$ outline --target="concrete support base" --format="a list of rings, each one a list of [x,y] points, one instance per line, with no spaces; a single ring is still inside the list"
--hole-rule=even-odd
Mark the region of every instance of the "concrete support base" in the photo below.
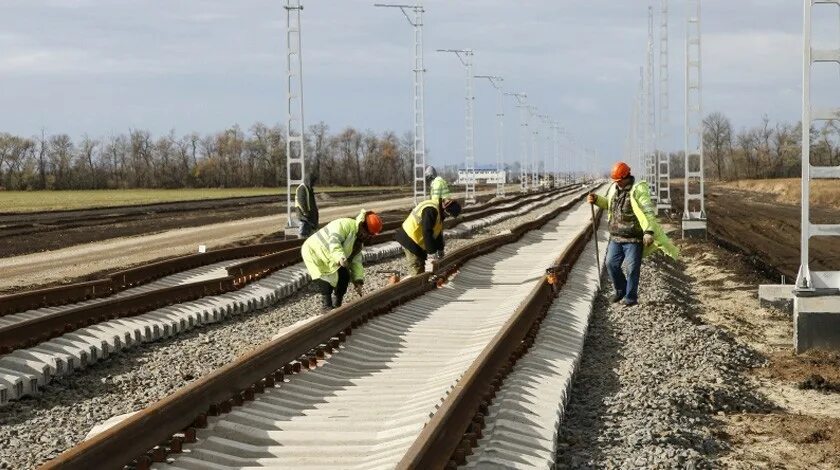
[[[825,349],[835,351],[840,351],[840,295],[809,297],[794,297],[794,345],[797,354],[813,349]]]
[[[785,309],[790,309],[793,305],[793,301],[795,297],[794,292],[795,285],[790,284],[785,284],[781,285],[759,285],[758,294],[760,305],[765,306],[769,305]]]
[[[707,234],[707,220],[690,220],[682,219],[682,232],[683,238],[705,238]]]

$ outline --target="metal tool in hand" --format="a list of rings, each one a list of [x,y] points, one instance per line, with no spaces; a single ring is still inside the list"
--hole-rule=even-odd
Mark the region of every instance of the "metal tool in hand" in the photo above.
[[[598,230],[595,217],[595,209],[594,204],[590,204],[591,214],[592,220],[593,234],[595,249],[596,260],[596,264],[598,271],[598,275],[599,283],[600,285],[601,274],[601,270],[600,255],[598,239]]]

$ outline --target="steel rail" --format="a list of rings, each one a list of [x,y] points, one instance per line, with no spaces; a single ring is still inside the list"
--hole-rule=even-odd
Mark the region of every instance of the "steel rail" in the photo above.
[[[487,406],[518,358],[524,354],[533,342],[539,324],[545,316],[558,291],[565,283],[570,270],[586,247],[594,232],[591,221],[580,232],[555,261],[547,276],[534,288],[526,300],[479,355],[414,442],[398,465],[398,469],[426,469],[449,468],[465,463],[465,459],[480,437]],[[600,209],[596,217],[600,219]]]
[[[294,239],[237,247],[225,248],[158,261],[116,272],[102,279],[28,291],[0,296],[0,317],[39,308],[66,305],[96,298],[100,298],[183,271],[223,261],[267,255],[289,249],[300,247],[302,240]],[[503,205],[507,200],[467,208],[458,223],[480,217],[471,217],[471,214],[483,213],[482,217],[491,214],[494,206]],[[395,229],[400,225],[401,221],[384,224],[386,232]],[[520,199],[519,207],[532,197]],[[453,226],[450,221],[447,228]]]
[[[262,392],[284,376],[315,365],[319,357],[337,347],[355,327],[435,288],[435,279],[443,276],[444,271],[450,272],[469,260],[520,239],[527,232],[541,227],[561,213],[572,208],[586,196],[582,194],[531,222],[525,223],[505,234],[471,243],[447,255],[441,264],[437,274],[426,273],[386,287],[360,299],[347,304],[293,330],[283,337],[262,345],[231,363],[183,387],[171,395],[142,410],[113,427],[70,449],[43,465],[41,469],[61,469],[120,468],[129,464],[138,469],[148,468],[151,463],[164,461],[168,453],[179,453],[183,443],[195,442],[195,429],[207,426],[207,417],[230,411],[232,407],[254,399],[254,394]]]
[[[6,354],[18,349],[30,347],[53,338],[93,324],[113,319],[139,315],[158,308],[237,290],[275,271],[302,261],[299,248],[303,241],[297,239],[247,247],[241,247],[219,250],[201,255],[192,255],[120,272],[113,275],[109,295],[130,285],[136,285],[154,278],[157,271],[166,270],[168,274],[181,268],[195,267],[196,263],[204,264],[209,258],[215,262],[234,256],[241,258],[253,253],[255,249],[270,252],[255,259],[235,264],[227,268],[227,277],[195,282],[85,305],[0,327],[0,354]],[[462,217],[448,221],[447,227],[451,228],[461,223],[520,208],[546,195],[542,194],[527,197],[510,204],[473,211]],[[369,246],[393,241],[393,230],[402,224],[399,220],[385,225],[388,231],[373,238]],[[84,286],[80,291],[72,290],[76,295],[92,289],[108,290],[108,283],[98,282],[90,286]],[[39,291],[27,299],[34,300],[48,301],[50,297],[42,296]],[[575,191],[574,187],[556,191],[558,197]],[[115,284],[121,288],[114,290]]]

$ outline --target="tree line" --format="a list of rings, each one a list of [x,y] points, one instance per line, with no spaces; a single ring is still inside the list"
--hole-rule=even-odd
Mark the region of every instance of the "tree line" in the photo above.
[[[724,114],[716,112],[707,116],[703,121],[704,127],[705,175],[711,179],[724,180],[797,177],[801,176],[801,156],[802,130],[801,123],[792,124],[783,122],[772,124],[767,116],[763,117],[759,125],[735,131],[731,122]],[[836,121],[827,121],[820,125],[812,125],[810,129],[810,160],[812,164],[820,166],[835,166],[840,164],[840,124]],[[679,168],[684,165],[680,161]]]
[[[42,134],[28,138],[0,132],[0,188],[8,190],[176,188],[249,187],[281,187],[286,185],[286,133],[283,127],[256,123],[246,131],[236,125],[217,133],[176,135],[174,131],[156,138],[149,130],[133,129],[125,133],[96,138],[85,135],[75,140],[66,134]],[[309,127],[305,140],[308,170],[319,172],[319,184],[349,186],[372,185],[390,186],[411,184],[414,141],[410,135],[399,137],[393,132],[376,133],[348,128],[334,134],[323,122]]]

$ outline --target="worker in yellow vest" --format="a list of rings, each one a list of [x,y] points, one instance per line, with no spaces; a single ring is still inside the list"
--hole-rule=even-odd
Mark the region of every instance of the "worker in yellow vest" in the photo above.
[[[461,212],[461,207],[457,200],[451,199],[429,199],[418,204],[404,222],[395,232],[396,241],[402,246],[407,260],[410,274],[416,275],[426,272],[427,262],[434,262],[444,256],[443,222],[448,217],[457,217]]]
[[[426,184],[429,189],[430,199],[435,200],[449,199],[451,197],[451,193],[448,184],[445,179],[439,176],[433,166],[426,166],[424,174],[426,180]]]
[[[381,232],[383,227],[382,220],[376,213],[362,209],[356,218],[342,218],[334,220],[316,232],[305,241],[301,248],[302,258],[317,290],[322,294],[322,305],[325,310],[340,307],[348,287],[351,281],[360,297],[363,293],[364,274],[363,263],[363,246]]]

